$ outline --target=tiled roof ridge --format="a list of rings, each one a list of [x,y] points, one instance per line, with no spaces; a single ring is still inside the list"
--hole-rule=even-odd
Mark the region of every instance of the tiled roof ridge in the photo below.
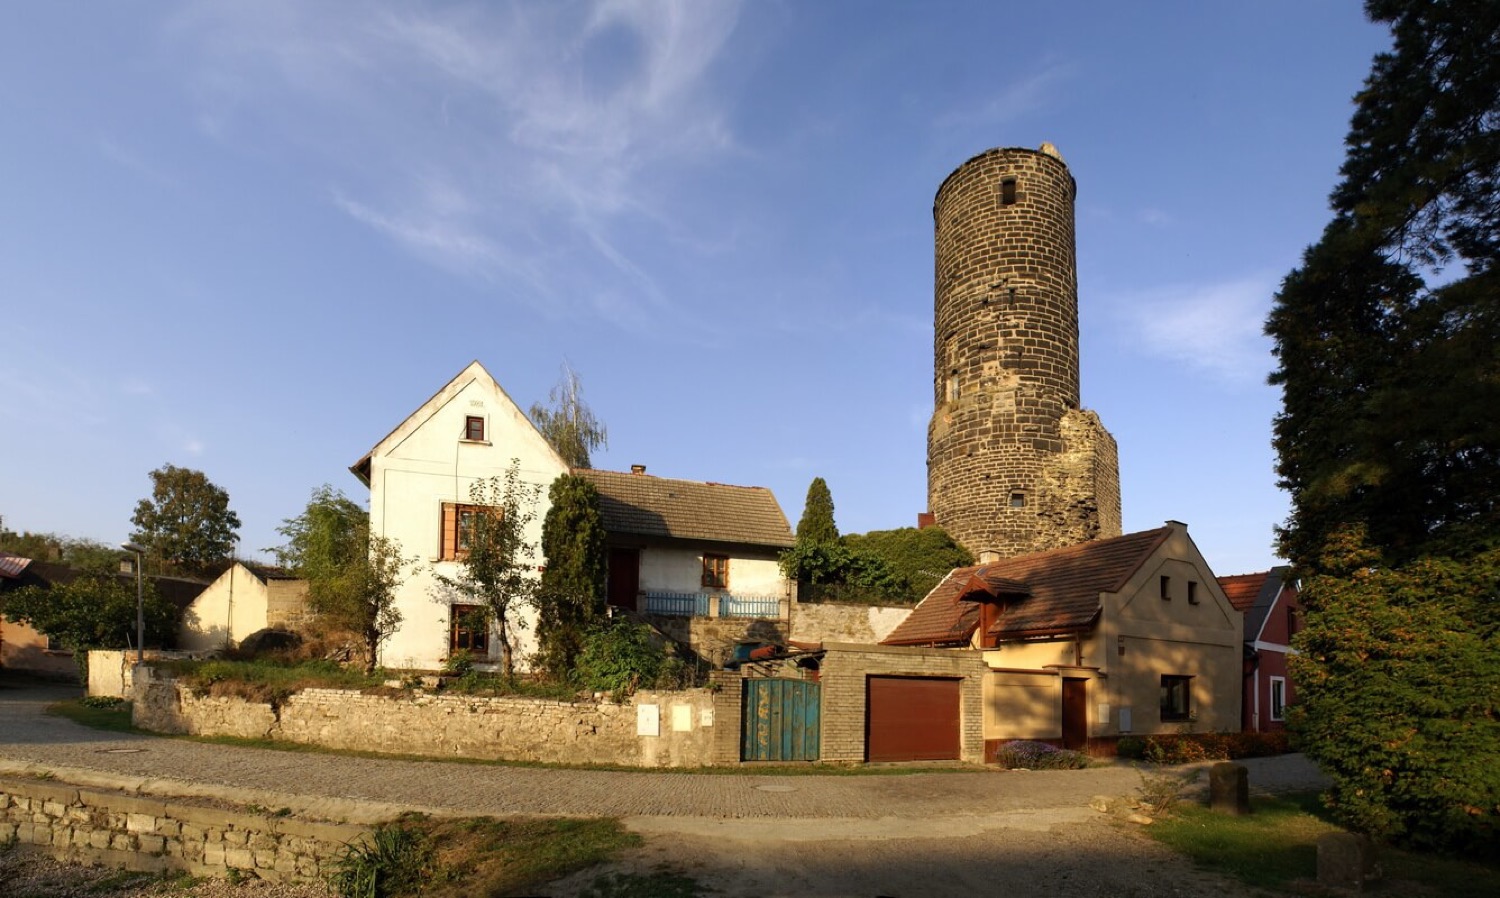
[[[702,486],[719,487],[770,492],[768,486],[733,484],[714,481],[706,481],[683,478],[665,477],[645,472],[618,471],[594,468],[573,468],[570,472],[576,475],[592,473],[624,477],[647,478],[664,483],[681,483]]]

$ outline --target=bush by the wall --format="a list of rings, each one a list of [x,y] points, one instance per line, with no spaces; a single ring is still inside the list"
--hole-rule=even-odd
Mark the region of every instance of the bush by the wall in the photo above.
[[[995,760],[998,765],[1010,769],[1080,769],[1089,766],[1089,758],[1083,753],[1058,747],[1044,742],[1025,740],[1013,740],[1002,744],[996,748]]]

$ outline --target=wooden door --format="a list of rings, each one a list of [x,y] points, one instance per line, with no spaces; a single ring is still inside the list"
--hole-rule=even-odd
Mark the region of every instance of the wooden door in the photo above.
[[[867,680],[866,756],[869,761],[954,760],[960,758],[960,680],[950,678],[880,676],[870,676]]]
[[[614,547],[609,550],[608,567],[607,604],[631,610],[636,610],[639,585],[640,549],[624,548]]]
[[[1064,748],[1076,750],[1086,750],[1088,740],[1087,687],[1088,680],[1084,678],[1064,678],[1062,693],[1062,739]]]
[[[753,678],[745,680],[743,688],[741,761],[818,761],[820,748],[820,686],[814,681],[783,678]]]

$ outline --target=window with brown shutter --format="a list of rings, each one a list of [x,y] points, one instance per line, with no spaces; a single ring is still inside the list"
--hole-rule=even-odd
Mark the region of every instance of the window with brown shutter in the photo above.
[[[476,516],[482,512],[481,506],[455,503],[442,503],[440,560],[460,560],[466,556],[468,550]]]

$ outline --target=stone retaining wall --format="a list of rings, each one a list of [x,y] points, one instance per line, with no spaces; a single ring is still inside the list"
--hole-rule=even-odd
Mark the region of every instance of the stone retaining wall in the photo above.
[[[155,799],[0,776],[0,842],[36,846],[62,861],[109,865],[142,871],[183,870],[196,875],[222,875],[233,869],[270,881],[322,880],[329,871],[329,865],[345,845],[367,835],[366,827],[254,814],[223,808]]]
[[[653,767],[688,767],[737,762],[737,756],[720,758],[715,742],[716,718],[737,719],[737,708],[718,706],[739,701],[738,691],[701,689],[669,692],[639,692],[628,702],[588,701],[562,702],[519,697],[482,697],[416,691],[390,695],[369,695],[350,690],[310,689],[297,693],[278,706],[232,698],[199,696],[155,670],[137,678],[132,717],[137,726],[159,732],[275,739],[334,748],[446,757]]]
[[[877,644],[892,632],[912,611],[913,606],[881,606],[799,603],[793,606],[789,638],[800,642],[847,643]]]

